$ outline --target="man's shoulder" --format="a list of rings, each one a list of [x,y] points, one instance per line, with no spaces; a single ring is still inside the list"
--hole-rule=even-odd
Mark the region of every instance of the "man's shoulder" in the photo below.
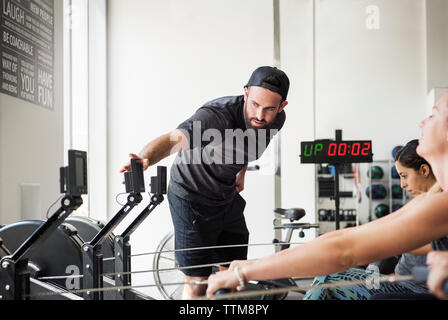
[[[238,106],[242,104],[244,100],[243,94],[238,96],[225,96],[217,98],[214,99],[207,102],[202,106],[204,107],[219,108],[227,108],[233,106]]]
[[[232,126],[235,122],[239,123],[242,115],[242,110],[244,103],[244,95],[238,96],[226,96],[217,98],[207,102],[198,110],[203,113],[212,116],[225,122],[227,126]]]

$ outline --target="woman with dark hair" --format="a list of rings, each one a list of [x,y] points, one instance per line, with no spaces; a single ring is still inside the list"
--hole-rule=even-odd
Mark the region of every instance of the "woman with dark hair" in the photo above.
[[[352,268],[346,271],[324,276],[315,277],[312,285],[319,285],[325,283],[335,283],[340,281],[355,280],[366,280],[366,285],[338,288],[314,289],[309,290],[305,295],[304,300],[346,300],[353,299],[360,300],[369,299],[372,295],[393,293],[396,294],[428,294],[429,292],[425,284],[409,282],[397,283],[384,283],[376,286],[368,285],[370,279],[374,276],[383,276],[379,271],[378,266],[385,261],[392,261],[397,262],[396,259],[390,258],[389,260],[379,261],[368,266],[366,270],[359,268]],[[412,140],[397,152],[394,160],[399,175],[402,188],[407,190],[411,194],[415,196],[428,192],[435,185],[436,180],[427,161],[418,155],[416,151],[418,144],[418,140]],[[410,275],[413,267],[426,265],[426,254],[432,250],[431,243],[419,249],[415,250],[410,253],[404,253],[400,258],[394,269],[396,274],[401,275]]]
[[[416,151],[418,146],[418,140],[416,139],[409,142],[401,149],[397,153],[395,157],[395,163],[400,179],[402,188],[407,190],[412,195],[416,196],[426,192],[435,184],[436,180],[432,172],[430,164],[423,158],[418,155]]]
[[[340,272],[356,266],[360,266],[389,257],[414,250],[432,242],[433,250],[447,250],[445,243],[434,241],[445,237],[448,233],[448,94],[445,94],[434,106],[431,115],[420,123],[422,135],[417,148],[417,154],[426,159],[431,166],[432,171],[442,191],[428,195],[422,194],[417,196],[397,211],[386,216],[360,226],[329,232],[305,244],[284,250],[272,255],[253,261],[233,261],[228,271],[219,272],[209,277],[207,295],[211,296],[220,288],[235,288],[240,289],[247,281],[258,280],[275,279],[289,277],[310,277]]]

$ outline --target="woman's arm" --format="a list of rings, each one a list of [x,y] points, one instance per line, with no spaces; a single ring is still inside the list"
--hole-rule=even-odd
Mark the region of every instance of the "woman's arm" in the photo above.
[[[413,250],[409,252],[408,253],[419,256],[425,256],[430,252],[432,251],[432,244],[430,243],[420,248]]]
[[[386,224],[398,218],[405,212],[407,208],[403,207],[398,210],[388,215],[370,222],[369,223],[370,226]],[[318,237],[320,240],[333,238],[332,239],[346,235],[348,232],[352,232],[352,230],[358,227],[350,227],[326,233]],[[421,256],[425,255],[432,250],[430,243],[421,248],[417,249],[410,253]],[[424,199],[424,196],[419,196],[412,199],[407,205],[413,205]],[[277,253],[278,256],[285,254],[288,254],[288,250],[283,250]],[[239,260],[239,264],[243,263]],[[261,261],[258,258],[257,261]]]
[[[401,213],[394,218],[376,222],[368,223],[345,232],[338,232],[337,236],[320,237],[306,244],[293,248],[288,249],[281,253],[261,259],[258,263],[246,266],[242,266],[241,271],[244,275],[245,280],[258,280],[297,276],[309,277],[333,273],[345,270],[353,266],[364,265],[388,257],[412,250],[448,234],[448,191],[428,197],[422,197],[406,205],[401,209]]]
[[[363,265],[389,257],[416,249],[448,234],[448,191],[426,197],[420,197],[401,208],[401,213],[394,218],[385,219],[381,221],[369,223],[343,231],[339,230],[324,237],[320,237],[303,245],[285,250],[279,253],[260,259],[256,263],[242,264],[238,271],[245,281],[273,279],[288,277],[311,277],[343,271],[354,266]],[[212,295],[218,288],[236,288],[239,283],[234,270],[217,273],[209,277],[207,294]]]

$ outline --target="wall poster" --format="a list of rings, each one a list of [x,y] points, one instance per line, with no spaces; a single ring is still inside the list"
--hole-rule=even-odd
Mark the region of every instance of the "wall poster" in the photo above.
[[[1,4],[0,27],[0,93],[4,93],[49,109],[54,109],[54,71],[54,0],[0,0]]]

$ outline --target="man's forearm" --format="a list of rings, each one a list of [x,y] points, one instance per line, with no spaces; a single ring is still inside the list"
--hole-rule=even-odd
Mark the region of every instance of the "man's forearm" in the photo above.
[[[139,156],[149,160],[149,164],[153,165],[165,158],[176,152],[178,152],[185,148],[183,138],[178,132],[174,131],[167,134],[165,134],[155,139],[150,142],[140,151]]]

